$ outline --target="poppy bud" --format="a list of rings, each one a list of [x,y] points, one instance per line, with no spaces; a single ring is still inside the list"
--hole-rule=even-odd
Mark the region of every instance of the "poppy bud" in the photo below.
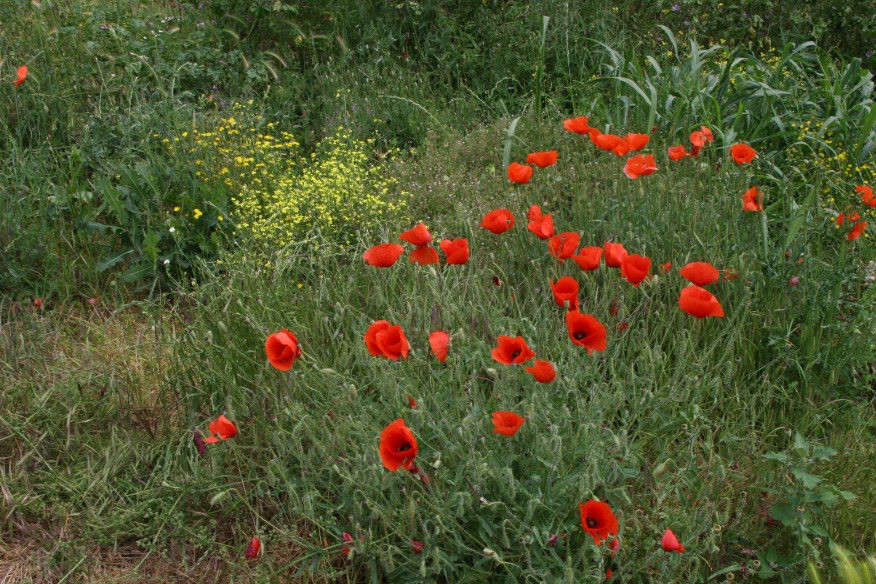
[[[548,541],[547,543],[549,547],[555,547],[557,543],[558,537],[556,534],[552,534],[554,535],[549,536]]]
[[[259,539],[257,537],[253,537],[250,542],[245,552],[245,557],[248,559],[252,559],[258,557],[261,546]]]
[[[206,452],[206,445],[198,429],[194,429],[193,434],[193,441],[195,445],[197,451],[199,455],[203,456]]]
[[[495,380],[498,378],[498,374],[496,370],[492,368],[487,368],[486,370],[486,374],[490,379]]]
[[[34,299],[33,301],[33,305],[38,308],[42,307],[42,303],[43,304],[41,299]]]

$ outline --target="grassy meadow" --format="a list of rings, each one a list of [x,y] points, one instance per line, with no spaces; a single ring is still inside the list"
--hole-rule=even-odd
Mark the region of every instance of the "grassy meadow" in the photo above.
[[[39,0],[0,3],[0,152],[0,435],[0,582],[570,582],[876,582],[876,197],[876,112],[873,74],[876,21],[864,2],[812,2],[792,15],[768,2],[528,2],[203,2]],[[581,236],[574,250],[614,243],[649,260],[646,278],[633,286],[630,265],[584,269],[532,230],[532,205],[553,218],[553,233]],[[562,277],[575,279],[578,308],[605,326],[605,350],[577,345],[551,287]],[[713,264],[718,280],[704,285],[724,314],[701,318],[681,309],[679,296],[691,284],[679,271],[693,261]],[[519,337],[557,372],[549,383],[495,357],[502,336]],[[401,418],[415,440],[415,458],[393,472],[380,452],[383,429]],[[381,319],[401,328],[410,351],[401,359],[373,354],[365,333]],[[581,115],[602,135],[647,134],[643,150],[599,148],[594,136],[565,127]],[[578,504],[606,502],[619,524],[600,546]],[[440,261],[418,266],[399,235],[422,222]],[[301,343],[287,371],[271,365],[267,338],[285,328]],[[518,184],[507,171],[532,153],[554,150],[558,160]],[[370,266],[362,255],[379,244],[400,244],[405,252],[389,267]],[[512,436],[494,433],[493,412],[514,412],[525,420]],[[508,209],[514,224],[498,235],[480,225],[494,209]],[[469,259],[449,264],[440,242],[467,239]],[[631,179],[628,160],[653,155],[656,170]],[[428,339],[439,330],[451,340],[445,362],[436,358]],[[731,153],[748,144],[758,155],[738,164]],[[671,529],[684,551],[669,551],[665,531]],[[218,431],[223,415],[237,432]]]

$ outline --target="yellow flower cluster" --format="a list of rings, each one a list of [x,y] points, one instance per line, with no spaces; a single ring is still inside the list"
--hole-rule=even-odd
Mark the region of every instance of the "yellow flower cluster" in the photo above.
[[[230,115],[222,117],[210,129],[193,129],[172,140],[164,140],[175,155],[190,158],[198,168],[197,175],[206,180],[214,179],[230,191],[231,217],[240,239],[254,245],[244,253],[254,253],[262,265],[271,265],[284,248],[305,238],[309,232],[317,229],[324,238],[340,243],[349,242],[357,230],[376,225],[405,208],[409,197],[370,155],[371,143],[354,138],[348,130],[341,128],[320,143],[313,152],[305,156],[300,151],[300,145],[291,133],[279,130],[275,122],[265,122],[261,116],[251,112],[251,103],[235,105]]]
[[[356,231],[380,223],[388,216],[400,212],[406,205],[408,194],[400,191],[395,180],[386,176],[383,167],[369,163],[368,144],[353,137],[347,129],[339,128],[335,134],[323,140],[309,157],[297,160],[278,161],[267,172],[268,181],[254,181],[240,189],[232,198],[237,218],[238,229],[245,230],[267,257],[280,253],[282,249],[314,229],[333,240],[343,243],[351,241]]]

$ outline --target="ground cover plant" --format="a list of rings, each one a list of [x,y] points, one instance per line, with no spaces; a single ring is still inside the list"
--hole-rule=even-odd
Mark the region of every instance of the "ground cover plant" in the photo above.
[[[0,38],[6,51],[0,95],[10,107],[2,142],[7,153],[0,333],[1,573],[5,581],[701,582],[706,581],[873,581],[876,289],[873,79],[856,50],[833,54],[809,41],[755,45],[679,29],[674,7],[662,7],[660,26],[629,25],[637,5],[574,7],[544,1],[536,10],[490,5],[326,5],[323,10],[291,4],[218,2],[192,5],[32,3]],[[61,72],[72,59],[83,61],[80,78]],[[686,15],[707,6],[682,3]]]

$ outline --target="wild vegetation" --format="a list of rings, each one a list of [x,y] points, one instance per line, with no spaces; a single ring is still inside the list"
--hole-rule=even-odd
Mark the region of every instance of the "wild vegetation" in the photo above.
[[[196,581],[231,582],[717,582],[754,579],[777,582],[873,582],[876,521],[874,414],[876,379],[876,180],[873,54],[876,20],[859,2],[813,2],[793,13],[767,2],[461,2],[164,2],[46,0],[0,6],[0,100],[4,104],[0,284],[0,580],[12,582]]]

